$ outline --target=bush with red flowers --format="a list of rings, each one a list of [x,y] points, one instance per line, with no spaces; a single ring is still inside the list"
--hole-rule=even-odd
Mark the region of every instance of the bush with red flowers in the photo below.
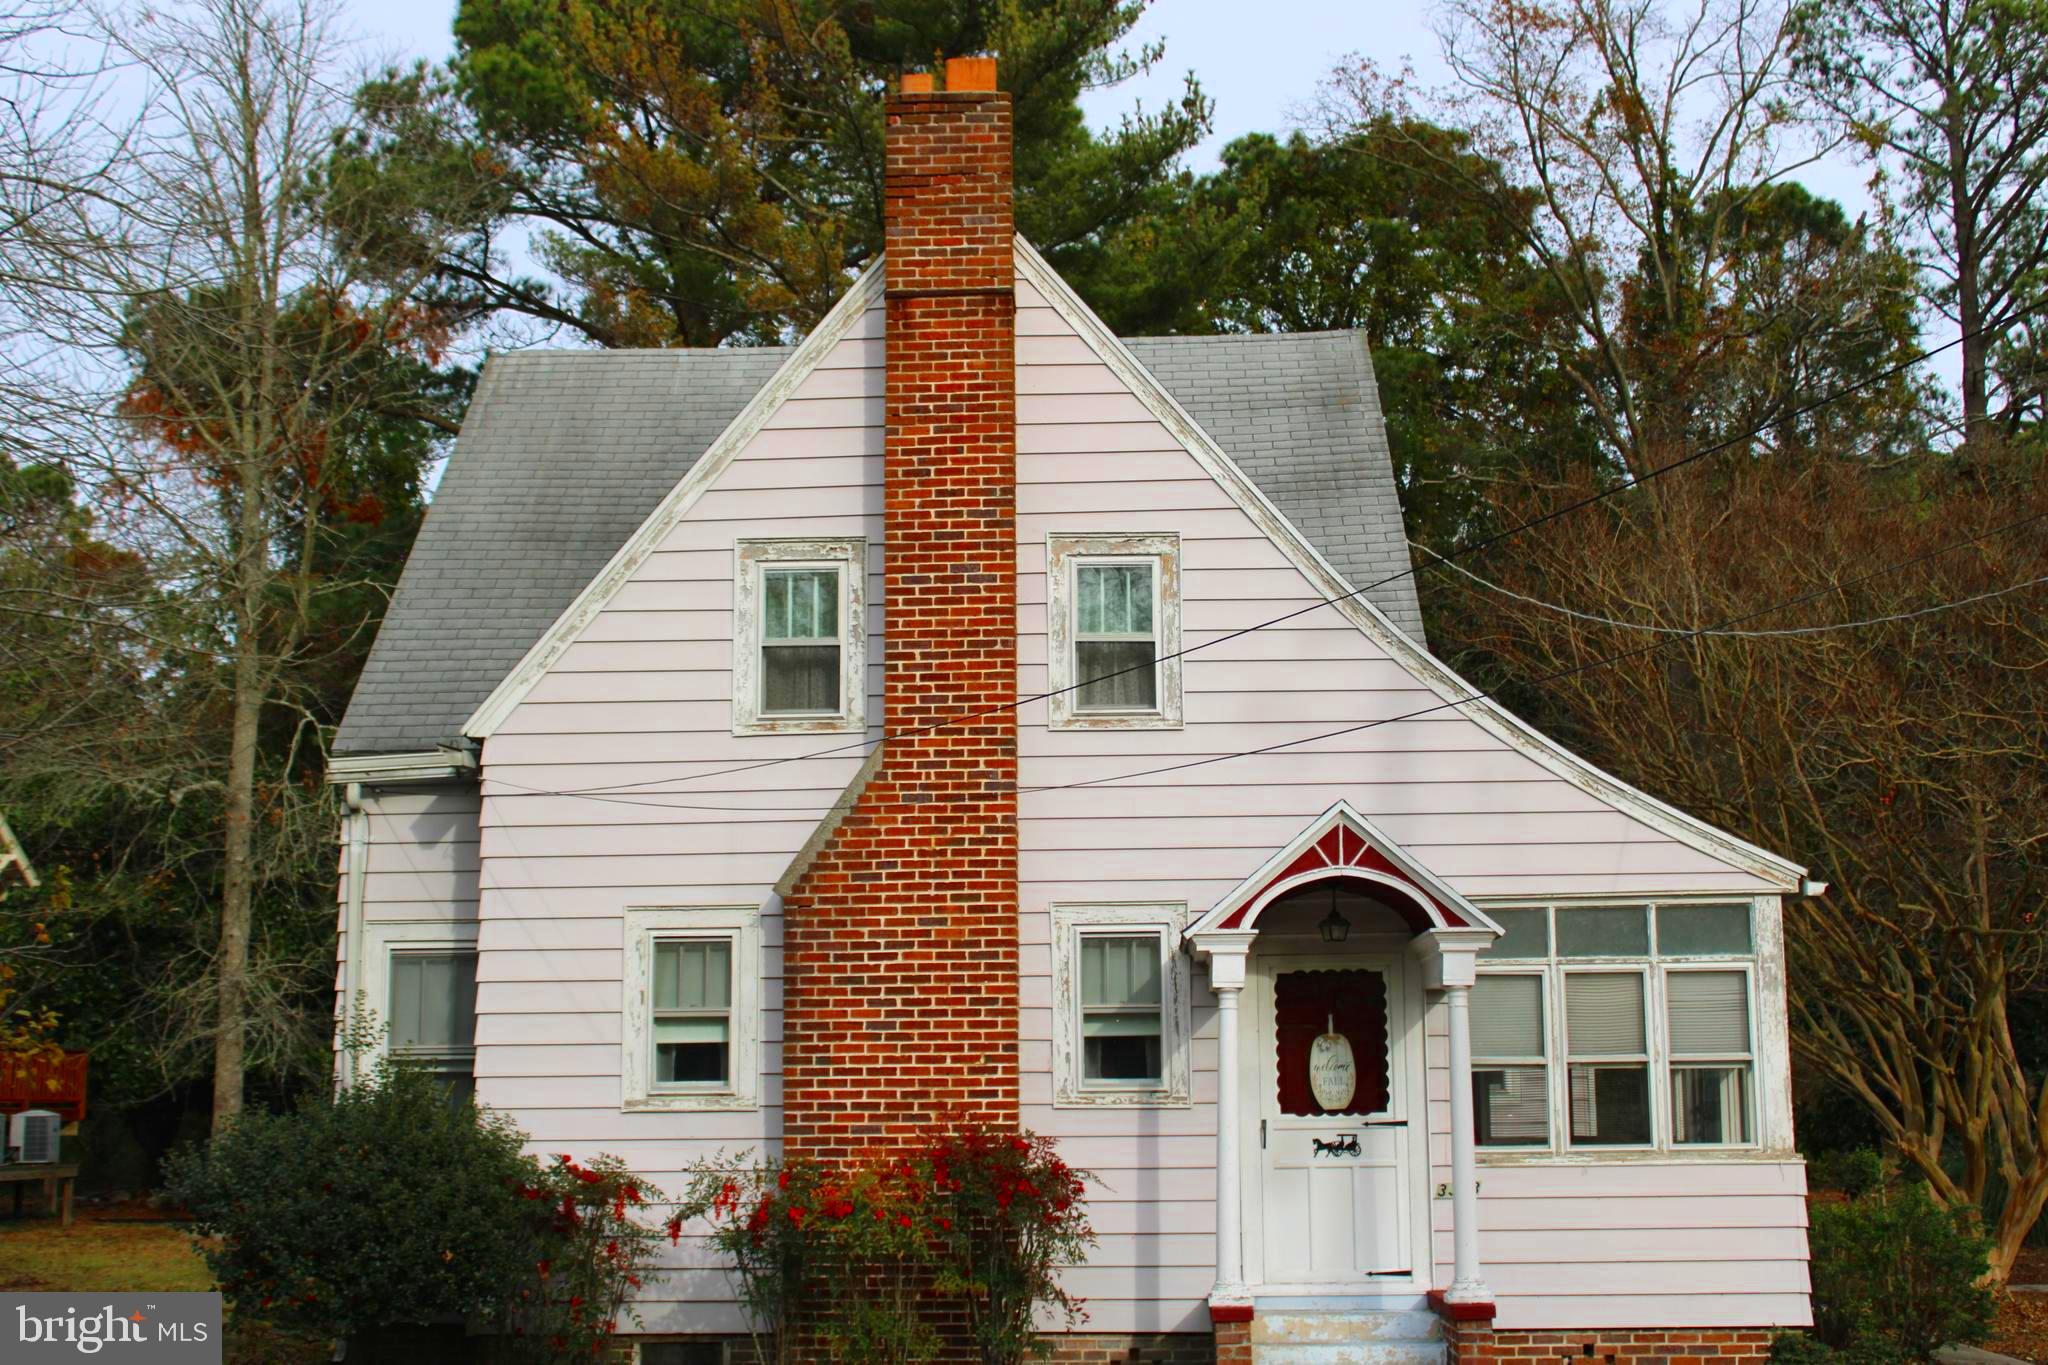
[[[601,1156],[584,1165],[561,1153],[517,1190],[531,1227],[536,1253],[526,1280],[507,1305],[504,1329],[521,1357],[547,1361],[603,1358],[622,1322],[640,1323],[631,1302],[656,1254],[661,1233],[639,1222],[637,1213],[662,1197],[615,1157]]]
[[[887,1365],[931,1359],[941,1345],[934,1318],[963,1322],[980,1361],[1006,1365],[1043,1353],[1045,1342],[1034,1326],[1034,1310],[1045,1306],[1071,1324],[1082,1316],[1080,1304],[1057,1283],[1056,1267],[1081,1262],[1094,1242],[1082,1201],[1087,1177],[1061,1161],[1051,1142],[1019,1131],[976,1125],[938,1132],[910,1148],[843,1170],[800,1159],[759,1165],[721,1156],[695,1166],[669,1233],[678,1240],[693,1225],[734,1264],[739,1298],[754,1328],[759,1358],[771,1362],[830,1361],[837,1365]]]

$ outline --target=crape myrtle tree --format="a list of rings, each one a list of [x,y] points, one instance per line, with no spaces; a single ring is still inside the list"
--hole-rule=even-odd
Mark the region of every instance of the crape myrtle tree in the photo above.
[[[1654,517],[1641,501],[1615,500],[1558,519],[1503,553],[1424,579],[1438,640],[1460,641],[1458,664],[1592,761],[1703,819],[1809,864],[1832,886],[1825,898],[1787,902],[1794,1057],[1864,1113],[1899,1159],[1946,1206],[1984,1213],[1993,1273],[2002,1279],[2048,1200],[2048,1089],[2036,1050],[2048,890],[2041,850],[2048,841],[2048,669],[2048,489],[2039,454],[2005,448],[1965,465],[1939,453],[1917,456],[1877,473],[1860,454],[1808,446],[1670,475]],[[1573,488],[1512,493],[1501,515],[1519,520],[1597,486],[1588,478]],[[1695,637],[1689,633],[1809,592],[1813,600]]]
[[[168,723],[185,722],[181,782],[163,795],[206,827],[204,845],[149,876],[190,874],[214,925],[191,939],[197,954],[161,978],[163,1047],[210,1054],[215,1126],[238,1113],[250,1064],[275,1065],[307,1037],[303,976],[325,953],[327,897],[308,897],[331,837],[331,813],[318,777],[324,736],[368,638],[418,508],[433,435],[453,422],[464,388],[445,351],[463,315],[427,294],[442,220],[471,216],[458,184],[400,204],[397,178],[370,194],[335,168],[359,126],[330,13],[312,1],[205,0],[184,10],[101,13],[95,34],[146,89],[144,114],[124,136],[74,140],[75,194],[19,185],[13,220],[29,226],[7,249],[32,289],[23,313],[52,356],[41,374],[68,425],[59,455],[103,535],[143,559],[158,597],[174,605],[178,629],[149,632],[161,659],[146,670]],[[260,939],[258,904],[273,906],[283,927]],[[285,956],[266,972],[266,951],[278,944]]]
[[[1131,247],[1120,235],[1187,185],[1175,162],[1207,130],[1208,104],[1191,78],[1180,103],[1131,115],[1106,135],[1086,127],[1077,99],[1086,89],[1115,84],[1161,60],[1161,48],[1120,49],[1149,0],[569,0],[464,0],[455,19],[457,54],[447,66],[389,73],[366,92],[382,121],[357,170],[366,179],[430,167],[445,185],[466,184],[476,216],[439,256],[439,286],[476,302],[606,347],[778,342],[813,325],[881,248],[884,127],[880,95],[895,75],[951,55],[998,52],[1000,83],[1014,98],[1019,226],[1085,293],[1093,276],[1118,274]],[[506,244],[527,237],[552,280],[518,274]]]

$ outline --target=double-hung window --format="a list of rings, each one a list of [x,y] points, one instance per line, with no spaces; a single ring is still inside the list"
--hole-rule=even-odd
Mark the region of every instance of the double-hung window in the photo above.
[[[865,542],[854,539],[841,541],[744,541],[739,545],[735,594],[734,683],[734,729],[737,734],[858,731],[865,726]]]
[[[622,1103],[626,1109],[752,1109],[758,1105],[759,1081],[761,948],[758,911],[753,907],[633,908],[626,913]]]
[[[1471,997],[1471,1039],[1477,1139],[1480,1146],[1541,1147],[1549,1145],[1549,1099],[1547,1091],[1547,1051],[1543,1010],[1544,977],[1535,973],[1504,973],[1479,976]]]
[[[1757,1144],[1756,933],[1751,902],[1501,907],[1490,912],[1504,933],[1482,957],[1471,999],[1475,1138],[1482,1147],[1540,1150],[1741,1147]]]
[[[1181,722],[1179,544],[1177,535],[1148,533],[1127,535],[1052,535],[1048,541],[1048,720],[1054,728],[1177,728]]]
[[[1163,1075],[1163,1008],[1160,935],[1156,932],[1128,934],[1086,932],[1080,937],[1082,1070],[1084,1084],[1100,1086],[1131,1085],[1157,1089]]]
[[[1177,905],[1054,906],[1055,1100],[1061,1105],[1122,1104],[1186,1105],[1189,1100],[1189,1007],[1187,957],[1178,949],[1184,906]]]
[[[473,1092],[475,1006],[476,1002],[476,953],[471,949],[393,947],[389,960],[389,1045],[392,1055],[434,1073],[454,1097]]]
[[[729,937],[656,938],[653,947],[652,1019],[655,1087],[660,1088],[725,1087],[732,1076],[733,945]]]

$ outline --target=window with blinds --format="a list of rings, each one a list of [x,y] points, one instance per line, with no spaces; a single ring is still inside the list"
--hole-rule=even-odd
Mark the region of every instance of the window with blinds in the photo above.
[[[732,942],[727,939],[695,938],[657,941],[654,947],[651,989],[654,1083],[655,1088],[723,1088],[731,1083],[732,1013]]]
[[[1748,975],[1741,971],[1675,970],[1665,974],[1672,1139],[1678,1145],[1734,1145],[1751,1141],[1750,1094],[1753,1065]]]
[[[391,953],[389,976],[389,1045],[393,1054],[438,1075],[453,1095],[465,1095],[473,1091],[476,957],[474,951],[401,949]]]
[[[1646,1021],[1646,978],[1642,972],[1573,972],[1565,974],[1567,1069],[1570,1117],[1569,1138],[1573,1146],[1641,1146],[1652,1142],[1649,1048]]]
[[[1545,1042],[1542,975],[1530,974],[1481,975],[1473,987],[1470,1002],[1475,1120],[1479,1145],[1492,1147],[1548,1146],[1550,1139],[1547,1050]]]
[[[1160,934],[1091,934],[1082,934],[1079,943],[1081,989],[1079,997],[1083,1084],[1157,1087],[1163,1075],[1162,942]]]
[[[1154,711],[1158,708],[1156,602],[1156,563],[1148,560],[1140,562],[1079,562],[1075,566],[1074,678],[1080,683],[1075,708],[1084,711]]]
[[[762,716],[833,715],[841,710],[840,572],[836,567],[764,568],[762,586],[761,663],[761,712]]]

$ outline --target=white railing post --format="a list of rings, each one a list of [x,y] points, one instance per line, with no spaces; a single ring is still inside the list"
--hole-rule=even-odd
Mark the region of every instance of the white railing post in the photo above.
[[[1217,1000],[1218,1092],[1216,1156],[1216,1210],[1217,1254],[1216,1277],[1209,1301],[1213,1319],[1219,1322],[1248,1320],[1253,1302],[1244,1278],[1241,1180],[1244,1080],[1241,1074],[1240,1001],[1246,977],[1246,963],[1253,934],[1241,932],[1203,936],[1196,946],[1209,954],[1209,982]]]
[[[1454,1280],[1444,1296],[1449,1303],[1491,1303],[1492,1295],[1483,1278],[1479,1257],[1478,1196],[1471,1046],[1469,981],[1446,982],[1444,988],[1449,1022],[1452,1195],[1454,1230]]]

